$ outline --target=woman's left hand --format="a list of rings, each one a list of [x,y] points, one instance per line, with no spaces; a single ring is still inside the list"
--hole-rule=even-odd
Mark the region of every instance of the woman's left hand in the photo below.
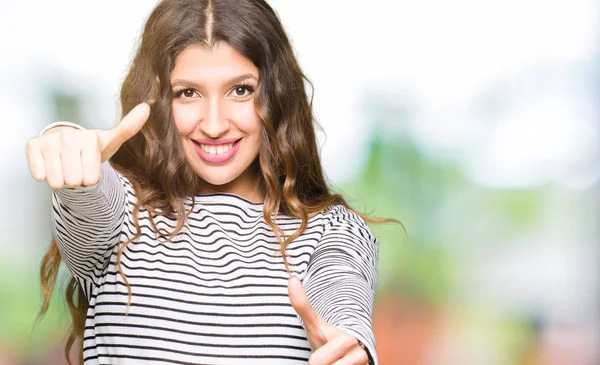
[[[308,339],[313,352],[308,361],[308,365],[368,365],[368,356],[366,352],[359,344],[357,338],[327,323],[316,313],[311,305],[300,281],[293,276],[288,282],[288,293],[291,304],[303,321]]]

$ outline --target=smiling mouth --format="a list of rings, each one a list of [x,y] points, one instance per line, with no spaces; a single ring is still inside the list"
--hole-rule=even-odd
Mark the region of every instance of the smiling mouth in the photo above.
[[[226,154],[232,150],[243,138],[241,138],[236,141],[228,143],[220,144],[206,144],[200,143],[194,140],[192,140],[194,144],[200,148],[203,151],[208,154],[213,156],[217,156]]]
[[[228,143],[230,144],[216,145],[212,145],[198,144],[202,150],[213,155],[220,155],[225,153],[229,151],[233,148],[234,144],[235,143]]]

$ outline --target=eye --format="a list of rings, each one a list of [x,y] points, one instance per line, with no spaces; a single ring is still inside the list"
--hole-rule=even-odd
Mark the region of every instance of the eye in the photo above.
[[[254,92],[254,88],[248,85],[238,85],[233,89],[231,93],[233,97],[240,98],[244,98],[250,95]]]
[[[180,98],[191,98],[195,96],[195,90],[190,88],[185,89],[179,90],[174,92],[175,97]]]

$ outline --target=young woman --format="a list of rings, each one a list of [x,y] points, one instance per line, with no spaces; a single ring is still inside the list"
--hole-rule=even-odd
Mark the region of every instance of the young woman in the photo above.
[[[76,343],[81,344],[81,361],[86,364],[303,364],[358,364],[377,363],[371,317],[377,274],[377,242],[360,214],[354,212],[341,196],[331,193],[324,178],[316,143],[311,106],[305,90],[305,80],[281,23],[272,8],[264,0],[165,0],[159,3],[146,22],[140,45],[120,92],[124,118],[112,130],[85,130],[72,123],[52,123],[27,144],[27,158],[34,179],[47,182],[53,190],[54,239],[42,262],[41,273],[45,299],[41,314],[45,313],[62,259],[72,275],[66,294],[73,321],[66,352]]]

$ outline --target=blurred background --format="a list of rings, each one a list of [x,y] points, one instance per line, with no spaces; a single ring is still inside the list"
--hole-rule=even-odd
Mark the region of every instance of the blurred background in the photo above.
[[[314,109],[324,132],[320,134],[324,167],[336,190],[343,192],[357,209],[375,216],[397,218],[406,225],[407,235],[396,224],[371,225],[380,240],[380,279],[374,319],[380,365],[600,365],[600,211],[600,2],[592,0],[438,0],[304,1],[272,0],[288,31],[304,70],[314,84]],[[72,120],[88,127],[109,128],[119,119],[118,93],[145,18],[157,2],[152,0],[86,2],[73,0],[0,1],[0,106],[5,144],[0,145],[0,200],[4,202],[0,225],[0,365],[63,364],[62,343],[70,318],[62,299],[62,284],[44,321],[33,327],[41,301],[38,272],[41,257],[50,243],[50,189],[29,177],[24,150],[26,141],[52,120]]]

